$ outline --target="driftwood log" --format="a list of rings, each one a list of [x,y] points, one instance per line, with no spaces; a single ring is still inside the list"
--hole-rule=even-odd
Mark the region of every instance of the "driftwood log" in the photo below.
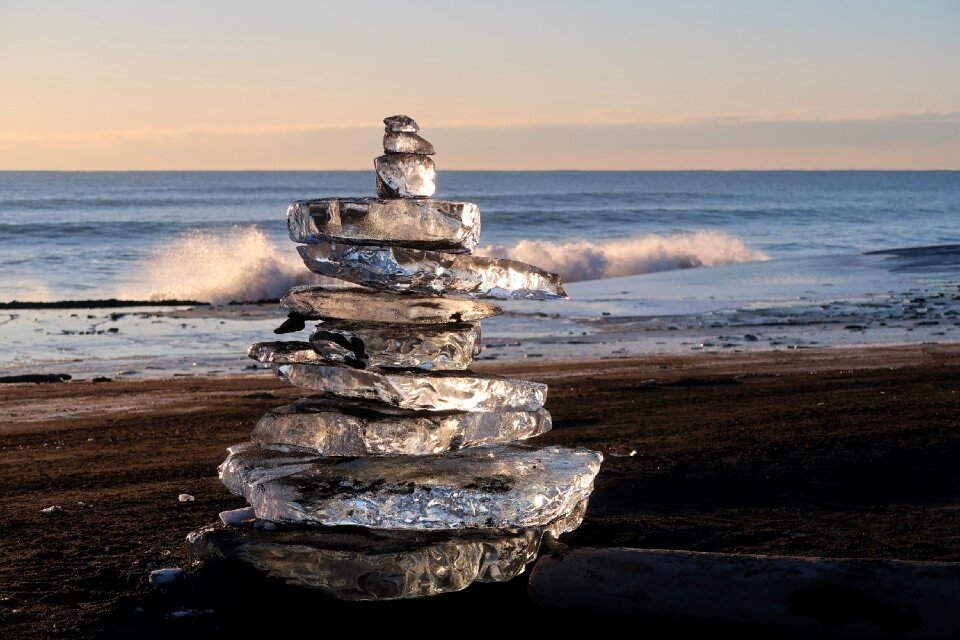
[[[803,632],[826,632],[830,634],[911,637],[960,637],[960,563],[808,558],[612,548],[583,548],[557,551],[540,558],[532,572],[528,588],[533,601],[542,606],[585,609],[655,617],[759,625]]]

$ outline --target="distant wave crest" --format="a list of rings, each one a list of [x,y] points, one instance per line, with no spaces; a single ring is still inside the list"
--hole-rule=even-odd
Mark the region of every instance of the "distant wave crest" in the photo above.
[[[292,286],[316,282],[320,278],[308,272],[291,244],[281,250],[257,227],[234,227],[227,232],[194,231],[180,235],[165,246],[135,274],[136,284],[124,288],[117,294],[121,299],[180,300],[194,300],[219,304],[279,298]]]
[[[745,242],[734,236],[716,231],[700,230],[666,235],[649,234],[602,242],[578,241],[561,243],[539,240],[523,240],[511,246],[495,245],[483,247],[479,252],[484,255],[520,260],[560,274],[566,282],[608,278],[695,267],[710,266],[769,259],[767,255],[748,246]]]

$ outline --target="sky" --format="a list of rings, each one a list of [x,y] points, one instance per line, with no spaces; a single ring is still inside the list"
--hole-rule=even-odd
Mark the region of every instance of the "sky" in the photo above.
[[[380,150],[382,117],[396,113],[412,115],[438,150],[437,169],[960,169],[960,2],[930,0],[876,1],[535,1],[499,0],[272,2],[169,0],[163,2],[0,0],[0,169],[127,170],[150,169],[367,169]]]

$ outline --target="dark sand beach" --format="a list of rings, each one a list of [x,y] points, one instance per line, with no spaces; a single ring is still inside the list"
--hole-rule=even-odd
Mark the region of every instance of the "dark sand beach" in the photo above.
[[[509,364],[484,363],[477,368],[547,382],[554,429],[542,442],[590,446],[606,456],[583,527],[561,539],[564,544],[825,556],[960,561],[960,344],[928,345],[612,359],[576,364],[543,360]],[[243,441],[264,411],[298,397],[298,391],[262,373],[239,377],[185,377],[157,380],[4,385],[0,390],[0,484],[0,626],[8,638],[60,635],[139,637],[170,634],[199,637],[250,630],[250,615],[270,613],[279,631],[306,620],[318,625],[342,615],[410,627],[473,616],[497,629],[493,616],[519,616],[530,629],[549,619],[562,622],[565,616],[535,608],[526,598],[525,575],[506,585],[475,585],[466,591],[416,602],[344,604],[261,577],[243,567],[195,564],[184,543],[186,533],[212,521],[218,511],[244,506],[217,481],[216,470],[228,445]],[[147,574],[158,567],[184,567],[186,576],[167,588],[150,587]],[[60,504],[63,514],[43,515],[41,509]],[[177,619],[169,614],[192,609],[199,613]],[[195,502],[178,503],[179,493],[193,494]]]

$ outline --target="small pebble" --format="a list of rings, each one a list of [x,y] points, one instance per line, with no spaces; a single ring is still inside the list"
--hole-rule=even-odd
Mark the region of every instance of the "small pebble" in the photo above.
[[[185,493],[181,493],[178,497],[179,502],[183,503],[186,502],[191,502],[195,500],[194,496],[190,494]]]
[[[65,513],[62,507],[58,505],[54,505],[41,510],[41,513],[49,515],[59,515]]]

